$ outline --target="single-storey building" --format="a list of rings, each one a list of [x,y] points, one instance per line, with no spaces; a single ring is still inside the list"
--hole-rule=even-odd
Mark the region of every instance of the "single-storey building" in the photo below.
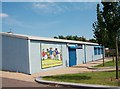
[[[69,40],[57,39],[51,38],[47,38],[32,36],[17,34],[10,33],[6,33],[2,32],[0,35],[2,35],[2,42],[0,45],[2,45],[2,70],[6,70],[20,72],[30,74],[36,73],[40,72],[44,70],[48,70],[63,67],[68,67],[73,66],[79,64],[85,63],[89,61],[92,61],[97,60],[102,58],[103,53],[103,49],[99,44],[95,43],[86,42]]]

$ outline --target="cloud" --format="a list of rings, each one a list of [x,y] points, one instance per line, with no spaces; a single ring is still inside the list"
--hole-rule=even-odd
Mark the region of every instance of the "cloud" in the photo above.
[[[34,8],[46,8],[50,5],[47,4],[39,3],[35,3],[33,4]]]
[[[8,14],[4,13],[0,13],[0,18],[4,18],[8,17]]]
[[[34,11],[39,12],[37,13],[44,14],[48,13],[55,14],[62,13],[67,11],[80,10],[78,11],[82,10],[80,11],[89,10],[95,8],[96,8],[96,3],[84,2],[76,2],[78,3],[74,2],[64,2],[66,3],[60,2],[35,2],[37,3],[33,3],[32,8],[33,6]]]
[[[34,3],[33,5],[33,9],[38,12],[41,13],[51,13],[56,14],[57,13],[64,12],[64,10],[58,3],[52,2],[41,2],[39,3]]]

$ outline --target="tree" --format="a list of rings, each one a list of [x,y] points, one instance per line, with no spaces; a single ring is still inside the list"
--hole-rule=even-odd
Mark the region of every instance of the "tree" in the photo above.
[[[106,47],[107,45],[107,39],[108,39],[107,35],[107,31],[105,25],[104,19],[102,13],[102,11],[100,11],[100,6],[101,5],[97,4],[97,21],[93,23],[93,25],[94,31],[93,29],[94,33],[94,39],[95,37],[97,41],[101,46],[102,44],[103,49],[105,45]],[[104,65],[104,49],[103,51],[103,67]]]
[[[62,35],[59,35],[58,37],[55,36],[54,38],[60,39],[64,39],[66,38]]]
[[[97,43],[97,40],[92,38],[93,39],[89,39],[89,42]]]
[[[83,41],[87,41],[85,37],[84,36],[80,37],[76,36],[78,35],[73,36],[71,35],[65,36],[59,35],[61,36],[56,37],[58,36],[54,36],[54,38],[59,39],[65,39],[70,40]]]
[[[56,36],[53,37],[56,39],[58,39],[58,37]]]
[[[118,36],[120,32],[119,33],[120,25],[120,2],[102,2],[103,6],[103,16],[106,24],[106,28],[108,31],[108,36],[110,40],[112,43],[112,45],[108,45],[112,48],[115,48],[116,50],[116,79],[118,79]]]
[[[93,25],[95,37],[98,42],[99,43],[109,47],[109,48],[113,48],[111,49],[115,48],[116,50],[116,79],[118,79],[118,42],[119,44],[118,39],[120,32],[120,2],[101,2],[103,6],[103,10],[101,12],[99,8],[100,7],[98,3],[97,8],[97,23],[96,21]]]

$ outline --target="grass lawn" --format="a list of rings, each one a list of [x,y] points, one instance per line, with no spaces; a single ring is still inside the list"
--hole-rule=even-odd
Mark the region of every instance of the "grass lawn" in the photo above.
[[[110,71],[112,72],[95,72],[83,73],[71,74],[59,75],[51,76],[47,76],[43,77],[44,80],[57,81],[61,82],[65,82],[80,83],[91,84],[106,85],[116,86],[120,86],[120,79],[116,80],[115,77],[115,71]],[[119,72],[119,77],[120,75],[120,70]]]
[[[106,67],[112,66],[116,66],[116,62],[114,61],[115,62],[112,61],[108,61],[110,62],[106,62],[104,65],[104,66],[102,65],[104,64],[101,64],[93,67]],[[118,61],[118,66],[120,66],[120,61]]]
[[[46,60],[42,60],[42,68],[49,68],[50,67],[62,65],[62,60],[49,59],[44,59]]]

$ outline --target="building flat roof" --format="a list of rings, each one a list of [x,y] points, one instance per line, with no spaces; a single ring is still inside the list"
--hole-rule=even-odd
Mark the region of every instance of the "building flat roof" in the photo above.
[[[57,42],[65,43],[76,44],[81,44],[94,45],[100,45],[97,43],[88,42],[78,41],[68,40],[62,39],[48,38],[35,36],[24,35],[22,34],[17,34],[11,33],[1,32],[0,34],[11,37],[19,38],[29,40],[43,41]]]

